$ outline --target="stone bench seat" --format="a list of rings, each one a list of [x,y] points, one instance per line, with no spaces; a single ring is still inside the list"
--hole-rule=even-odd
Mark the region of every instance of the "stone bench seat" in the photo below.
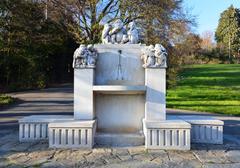
[[[223,144],[223,128],[224,122],[220,120],[216,119],[212,117],[206,116],[186,115],[178,115],[176,116],[168,116],[168,119],[181,119],[191,124],[191,142],[194,143],[200,143],[219,144]]]
[[[60,121],[56,121],[49,123],[49,147],[52,148],[92,148],[94,144],[94,139],[96,127],[96,121],[94,120],[71,120],[73,121],[65,120],[58,120]]]
[[[147,149],[162,149],[183,150],[190,150],[190,144],[191,146],[190,137],[190,133],[191,125],[188,123],[182,120],[171,120],[153,121],[149,121],[143,120],[144,125],[145,141],[145,145]]]
[[[51,122],[59,120],[64,120],[62,119],[69,120],[73,120],[73,116],[69,115],[34,115],[30,116],[24,117],[18,120],[19,124],[19,141],[22,142],[36,141],[43,140],[47,140],[48,138],[48,124]]]

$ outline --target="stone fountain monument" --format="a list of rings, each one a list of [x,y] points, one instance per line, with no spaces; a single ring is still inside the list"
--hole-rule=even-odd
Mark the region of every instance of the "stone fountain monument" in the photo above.
[[[145,145],[149,149],[170,149],[189,150],[191,142],[200,143],[212,143],[221,144],[223,140],[222,135],[222,130],[223,122],[211,118],[188,116],[178,116],[166,117],[166,83],[167,51],[161,44],[157,44],[148,46],[139,44],[139,35],[134,22],[130,23],[127,29],[119,19],[112,24],[105,24],[102,34],[102,40],[103,44],[89,45],[80,45],[74,53],[73,67],[74,69],[74,116],[30,116],[19,120],[20,125],[19,136],[20,141],[31,141],[49,139],[49,147],[62,148],[92,148],[94,144],[112,146],[122,146]]]

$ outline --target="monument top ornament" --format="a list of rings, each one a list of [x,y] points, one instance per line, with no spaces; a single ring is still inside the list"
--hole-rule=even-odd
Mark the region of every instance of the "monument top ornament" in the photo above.
[[[122,21],[122,20],[118,19],[112,23],[106,23],[104,26],[101,37],[103,45],[118,44],[127,44],[125,45],[138,44],[139,42],[139,34],[135,21],[130,22],[126,27]],[[141,65],[145,68],[166,68],[167,66],[167,52],[165,48],[160,44],[156,44],[155,46],[153,45],[148,46],[142,45],[141,46],[141,54],[140,56],[143,61],[143,65]],[[98,55],[98,52],[96,48],[95,49],[93,45],[85,45],[81,44],[75,51],[73,57],[73,68],[79,69],[88,68],[95,68]]]
[[[102,43],[105,44],[137,44],[139,41],[139,34],[134,21],[130,22],[127,27],[128,28],[125,28],[124,23],[119,19],[112,24],[108,23],[104,25],[104,28],[102,32]]]

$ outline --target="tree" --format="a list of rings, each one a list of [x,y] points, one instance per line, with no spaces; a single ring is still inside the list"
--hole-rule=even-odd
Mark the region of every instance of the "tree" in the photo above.
[[[202,33],[201,38],[202,42],[201,40],[201,47],[202,49],[210,51],[211,50],[214,48],[214,42],[213,44],[214,36],[214,35],[212,31],[206,31]]]
[[[7,89],[11,90],[36,87],[45,87],[57,74],[59,78],[64,77],[67,71],[68,65],[71,65],[72,57],[66,58],[66,54],[74,45],[71,47],[67,46],[70,39],[67,32],[62,31],[55,22],[45,18],[43,4],[39,3],[33,3],[29,1],[21,0],[2,0],[0,3],[0,70],[0,86],[4,87]],[[61,65],[56,63],[60,63],[62,61]]]
[[[98,43],[100,39],[101,35],[100,33],[103,27],[99,24],[105,20],[111,20],[115,18],[119,10],[118,6],[119,0],[88,0],[84,1],[80,0],[49,0],[47,2],[49,10],[49,16],[56,21],[56,23],[64,25],[62,27],[70,32],[77,43]]]
[[[170,0],[166,1],[158,0],[151,0],[147,1],[143,0],[88,0],[84,1],[78,0],[49,0],[48,3],[50,14],[52,13],[57,22],[63,24],[73,36],[78,43],[97,43],[101,42],[100,40],[102,28],[104,23],[111,22],[117,19],[121,19],[125,25],[134,20],[138,23],[144,35],[143,40],[147,44],[165,41],[167,41],[171,38],[177,34],[181,33],[179,28],[185,26],[189,23],[189,20],[183,12],[181,5],[183,0]]]
[[[180,41],[182,42],[175,43],[175,47],[176,53],[177,54],[181,57],[178,58],[179,64],[191,64],[196,60],[192,60],[194,59],[200,54],[201,48],[201,43],[202,41],[199,35],[193,33],[189,33],[184,36],[185,38]]]
[[[221,13],[221,14],[216,32],[215,33],[215,38],[217,42],[218,45],[224,45],[224,48],[229,51],[228,52],[229,62],[231,59],[231,55],[236,55],[240,46],[240,13],[239,9],[235,8],[231,5],[228,9]]]

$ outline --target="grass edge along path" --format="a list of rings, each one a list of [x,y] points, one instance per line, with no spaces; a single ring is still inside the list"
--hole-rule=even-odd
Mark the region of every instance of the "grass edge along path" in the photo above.
[[[2,107],[13,103],[14,102],[14,98],[13,98],[9,96],[4,94],[0,94],[0,107]]]

